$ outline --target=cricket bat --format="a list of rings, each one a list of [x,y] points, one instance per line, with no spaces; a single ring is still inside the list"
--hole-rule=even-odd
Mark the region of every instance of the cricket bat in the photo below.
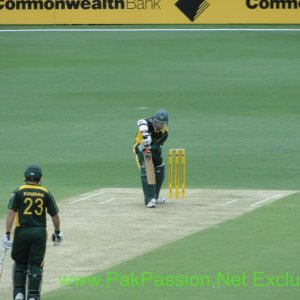
[[[0,259],[0,282],[1,280],[1,279],[4,267],[4,262],[7,251],[7,249],[3,251],[1,256]]]
[[[152,156],[151,152],[149,150],[145,150],[147,151],[144,151],[144,156],[145,166],[147,178],[147,183],[151,185],[155,185],[156,183],[154,167],[153,163]]]

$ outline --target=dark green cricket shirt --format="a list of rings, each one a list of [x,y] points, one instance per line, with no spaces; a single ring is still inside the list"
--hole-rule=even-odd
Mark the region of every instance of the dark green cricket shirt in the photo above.
[[[25,184],[21,186],[13,192],[12,196],[9,202],[8,208],[13,210],[17,212],[16,219],[16,227],[24,227],[37,226],[46,227],[46,212],[51,216],[55,216],[59,211],[54,199],[50,192],[45,188],[40,185]]]

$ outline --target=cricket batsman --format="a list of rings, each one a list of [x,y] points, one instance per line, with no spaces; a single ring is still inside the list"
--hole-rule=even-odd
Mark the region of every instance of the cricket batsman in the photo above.
[[[155,204],[163,204],[166,200],[159,198],[160,191],[164,180],[165,168],[162,156],[162,146],[168,137],[168,131],[167,126],[169,119],[167,111],[162,108],[151,117],[145,119],[141,119],[137,121],[138,130],[133,148],[137,163],[140,169],[140,174],[146,208],[155,208]],[[144,151],[149,151],[151,152],[154,168],[155,180],[155,184],[148,184],[144,156]]]
[[[52,195],[46,188],[41,185],[42,171],[38,165],[29,165],[26,169],[24,174],[25,178],[25,183],[14,191],[9,202],[6,223],[6,232],[3,237],[2,242],[2,249],[7,250],[12,244],[12,251],[11,255],[14,262],[12,275],[13,277],[13,300],[40,300],[40,294],[43,272],[43,267],[46,248],[46,241],[47,237],[46,228],[46,212],[51,216],[54,227],[54,232],[51,236],[55,246],[59,245],[63,242],[64,237],[60,230],[60,219],[58,213],[59,211]],[[16,225],[13,242],[11,239],[11,233],[14,220]]]

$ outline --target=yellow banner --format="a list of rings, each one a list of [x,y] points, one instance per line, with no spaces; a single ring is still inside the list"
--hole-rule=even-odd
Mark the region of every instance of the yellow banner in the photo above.
[[[0,24],[300,24],[300,0],[0,0]]]

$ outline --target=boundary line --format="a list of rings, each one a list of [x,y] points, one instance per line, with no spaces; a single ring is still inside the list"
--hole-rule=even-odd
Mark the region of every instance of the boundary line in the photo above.
[[[106,28],[100,29],[3,29],[2,31],[0,26],[0,33],[17,32],[300,32],[300,28],[168,28],[152,28],[154,29],[146,28],[139,28],[133,29],[135,28],[129,29],[131,28],[123,29],[110,29]]]

